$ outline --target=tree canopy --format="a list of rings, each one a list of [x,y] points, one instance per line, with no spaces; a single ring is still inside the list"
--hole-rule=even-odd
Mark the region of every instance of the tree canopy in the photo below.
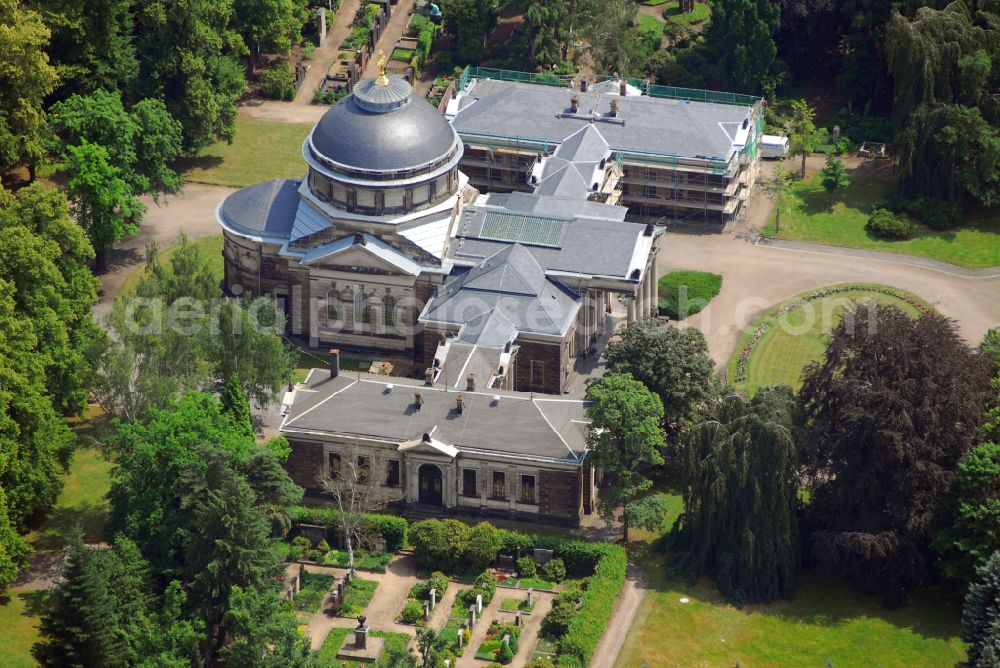
[[[718,0],[712,3],[712,19],[709,29],[708,36],[719,57],[717,74],[727,89],[747,93],[757,92],[768,74],[777,52],[773,36],[780,24],[780,7],[774,0]]]
[[[710,576],[725,596],[738,604],[768,602],[780,596],[790,598],[794,590],[795,575],[799,560],[798,501],[798,443],[801,427],[797,400],[789,387],[763,387],[750,401],[733,392],[722,397],[686,439],[684,463],[684,513],[679,523],[690,548],[694,567]]]
[[[1000,550],[997,550],[977,571],[976,576],[967,593],[963,610],[962,627],[962,639],[969,644],[968,654],[969,666],[984,668],[1000,664]]]
[[[901,602],[906,588],[924,582],[931,575],[930,539],[948,521],[947,497],[955,482],[958,462],[981,438],[982,416],[991,391],[984,359],[965,344],[950,321],[932,313],[915,319],[890,305],[859,304],[833,330],[824,360],[807,367],[800,396],[810,425],[803,440],[805,462],[812,492],[810,510],[818,526],[812,538],[812,554],[820,563],[847,574],[862,590],[881,592],[889,605]]]
[[[588,386],[587,397],[592,403],[587,409],[587,415],[591,422],[588,433],[589,456],[594,466],[600,467],[604,474],[597,505],[601,516],[610,522],[621,512],[625,543],[629,541],[629,528],[634,526],[654,530],[661,526],[665,515],[665,508],[661,499],[652,494],[652,481],[648,476],[648,468],[664,463],[660,450],[664,445],[662,426],[663,408],[659,398],[629,374],[613,373]]]

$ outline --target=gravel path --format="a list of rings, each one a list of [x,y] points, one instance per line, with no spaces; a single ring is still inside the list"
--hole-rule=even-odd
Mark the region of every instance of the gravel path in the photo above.
[[[600,640],[590,662],[590,666],[601,668],[613,666],[623,646],[628,633],[632,629],[636,614],[641,603],[645,596],[647,588],[642,570],[633,563],[629,563],[625,584],[616,601],[613,613],[605,631]]]

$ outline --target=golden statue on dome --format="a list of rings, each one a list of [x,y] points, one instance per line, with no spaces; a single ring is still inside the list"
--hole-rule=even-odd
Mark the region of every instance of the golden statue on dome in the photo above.
[[[382,86],[386,86],[390,83],[386,73],[386,58],[383,50],[378,50],[378,60],[377,62],[379,74],[374,83]]]

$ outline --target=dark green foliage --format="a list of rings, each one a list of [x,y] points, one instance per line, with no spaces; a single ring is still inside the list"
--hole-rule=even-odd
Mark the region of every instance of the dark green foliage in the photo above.
[[[881,592],[889,605],[901,603],[906,589],[926,581],[930,574],[929,541],[948,521],[946,499],[954,483],[959,459],[980,440],[982,419],[991,391],[983,359],[965,344],[951,322],[933,313],[914,319],[894,307],[870,303],[851,310],[833,330],[824,361],[807,366],[800,395],[810,427],[803,440],[804,465],[812,485],[810,511],[818,528],[812,539],[812,554],[819,562],[848,576],[861,590]]]
[[[0,488],[0,592],[5,591],[9,585],[15,581],[18,571],[27,565],[27,558],[30,552],[30,547],[17,532],[12,525],[9,518],[9,513],[3,491]]]
[[[610,372],[631,374],[659,397],[663,407],[665,431],[672,441],[688,427],[697,414],[698,407],[709,399],[714,393],[713,381],[714,363],[709,354],[704,335],[696,328],[679,328],[668,326],[656,321],[643,319],[622,329],[620,340],[609,343],[604,352]]]
[[[591,402],[586,411],[591,422],[588,433],[589,458],[593,465],[602,469],[604,476],[597,505],[601,516],[608,522],[614,521],[620,509],[625,543],[629,541],[629,528],[633,525],[651,530],[660,527],[665,511],[660,498],[652,495],[652,481],[647,476],[648,469],[662,464],[663,460],[660,450],[664,445],[662,426],[663,408],[659,398],[629,374],[613,373],[588,386],[587,397]]]
[[[138,97],[156,97],[162,99],[171,115],[181,123],[183,130],[183,150],[189,153],[195,152],[217,138],[232,141],[234,136],[236,113],[235,102],[246,88],[242,69],[234,56],[245,49],[239,34],[230,27],[233,11],[233,0],[197,0],[190,2],[175,0],[146,0],[135,16],[139,73],[134,93]]]
[[[458,568],[467,547],[469,528],[459,520],[444,520],[428,519],[414,524],[410,529],[409,540],[414,549],[417,558],[424,567],[446,572],[455,572]]]
[[[379,534],[385,542],[386,550],[390,552],[395,552],[401,549],[407,542],[409,526],[406,520],[400,517],[391,515],[367,514],[365,519],[372,531]],[[339,513],[334,509],[315,506],[295,506],[284,509],[293,524],[310,524],[324,526],[331,530],[335,530],[339,525]]]
[[[749,93],[756,93],[769,71],[777,52],[773,36],[779,25],[780,10],[778,4],[769,0],[719,0],[712,3],[712,18],[708,33],[709,40],[718,54],[719,62],[717,73],[727,90]]]
[[[695,568],[711,577],[725,596],[738,604],[769,602],[781,596],[788,598],[792,596],[799,557],[799,538],[797,513],[798,469],[797,449],[801,423],[794,394],[787,386],[762,388],[750,401],[737,394],[724,395],[709,411],[704,422],[690,434],[685,448],[683,536],[688,540]]]
[[[289,71],[287,61],[283,59],[278,59],[260,75],[261,95],[266,98],[278,100],[292,100],[295,96],[294,75]]]
[[[968,654],[969,666],[976,668],[991,668],[1000,664],[1000,551],[996,551],[977,571],[975,581],[970,585],[965,601],[962,622],[962,639],[969,644]]]
[[[238,374],[234,372],[227,378],[220,397],[223,412],[230,416],[237,431],[249,438],[257,438],[249,405],[240,383]],[[330,550],[328,545],[325,551]],[[320,550],[324,548],[317,546]]]
[[[407,624],[416,624],[424,620],[424,604],[419,600],[412,598],[407,601],[399,616],[399,622]]]
[[[722,275],[697,271],[673,271],[660,278],[658,282],[658,311],[674,320],[682,320],[701,311],[718,294],[722,284]]]
[[[843,161],[835,157],[832,152],[827,155],[825,166],[821,172],[822,185],[826,191],[832,194],[837,190],[849,187],[851,180],[844,165]]]
[[[480,522],[471,528],[467,534],[465,556],[464,563],[468,565],[475,570],[481,570],[493,562],[502,545],[502,530],[487,522]]]
[[[871,236],[876,238],[893,240],[908,239],[912,237],[914,232],[914,225],[904,216],[898,215],[887,209],[877,208],[872,211],[868,222],[865,227],[866,232]]]
[[[934,538],[934,548],[940,554],[942,568],[947,576],[967,582],[971,580],[977,566],[983,563],[996,548],[1000,530],[1000,445],[989,442],[976,446],[965,455],[959,463],[952,498],[954,518],[950,524]]]
[[[545,579],[560,583],[566,576],[566,567],[562,559],[556,557],[545,563],[541,568],[542,574]]]
[[[979,347],[980,352],[986,357],[991,367],[991,374],[995,377],[1000,376],[1000,327],[994,327],[989,330],[981,343]]]
[[[512,649],[507,643],[501,644],[501,645],[497,654],[497,659],[500,664],[507,665],[513,661],[514,655]]]
[[[88,668],[92,666],[125,666],[125,648],[115,629],[115,598],[106,576],[102,571],[100,555],[83,544],[82,533],[77,532],[70,542],[62,583],[56,590],[50,611],[42,618],[40,629],[44,640],[33,648],[33,654],[42,666],[54,668]]]
[[[580,590],[576,588],[571,588],[559,593],[555,598],[549,611],[543,620],[541,630],[542,634],[546,637],[557,639],[563,637],[567,632],[570,624],[576,613],[576,607],[581,594]]]
[[[301,0],[233,0],[232,22],[250,53],[252,63],[260,52],[287,54],[301,32],[308,14],[304,10],[306,3]],[[332,20],[332,12],[327,21]],[[330,10],[337,9],[335,4]]]
[[[610,618],[626,575],[627,558],[624,549],[615,545],[605,545],[605,556],[598,562],[583,594],[583,605],[570,622],[566,633],[559,642],[559,657],[561,666],[564,659],[577,659],[582,667],[588,664]]]
[[[437,600],[440,601],[447,590],[449,581],[446,575],[439,571],[433,572],[428,580],[419,582],[410,589],[409,598],[420,600],[429,600],[430,596],[430,590],[435,588],[436,592]]]
[[[444,20],[449,32],[457,36],[457,61],[466,64],[478,64],[485,52],[484,43],[486,35],[495,24],[499,13],[499,3],[495,0],[449,0],[440,4]]]
[[[282,606],[275,589],[249,589],[233,586],[231,603],[224,620],[230,641],[221,651],[217,665],[226,668],[243,668],[249,666],[256,668],[321,668],[316,656],[311,650],[309,640],[298,633],[296,617],[293,612]]]
[[[471,590],[471,598],[475,599],[476,595],[482,595],[484,606],[492,601],[496,591],[498,579],[493,573],[485,572],[476,577]]]
[[[538,565],[533,556],[524,556],[516,561],[517,570],[519,577],[530,578],[536,577],[538,573]]]

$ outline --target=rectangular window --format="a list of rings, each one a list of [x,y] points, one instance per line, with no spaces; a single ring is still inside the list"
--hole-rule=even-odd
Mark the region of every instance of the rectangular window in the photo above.
[[[397,460],[389,460],[387,463],[386,486],[389,487],[400,487],[400,462]]]
[[[645,196],[648,198],[657,198],[657,191],[655,185],[645,185]]]
[[[327,462],[327,474],[332,479],[338,478],[341,470],[341,458],[339,454],[331,452],[332,453],[328,453]]]
[[[477,484],[477,473],[476,469],[463,469],[463,496],[474,497],[478,495]]]
[[[371,466],[371,461],[369,457],[359,456],[357,459],[357,480],[361,483],[366,483],[370,480]]]
[[[507,499],[505,472],[495,471],[493,472],[492,487],[492,498],[499,499]]]
[[[531,365],[531,385],[539,385],[544,384],[544,362],[540,360],[532,360]]]
[[[535,476],[531,475],[522,475],[521,478],[520,501],[523,503],[528,503],[532,504],[536,503],[535,480]]]

